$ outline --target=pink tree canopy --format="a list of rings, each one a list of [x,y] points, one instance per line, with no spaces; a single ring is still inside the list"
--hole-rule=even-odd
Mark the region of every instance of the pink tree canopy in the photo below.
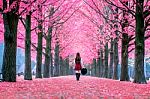
[[[56,41],[56,33],[57,35],[59,40],[60,48],[60,55],[64,58],[68,56],[69,55],[73,55],[74,57],[77,52],[80,52],[82,58],[85,63],[89,63],[91,62],[93,58],[97,58],[97,53],[101,46],[103,49],[103,45],[99,42],[107,43],[106,38],[111,37],[115,38],[116,36],[114,33],[114,28],[111,29],[110,25],[110,21],[109,23],[104,23],[105,19],[103,17],[104,11],[104,7],[108,6],[108,4],[103,0],[53,0],[49,0],[43,1],[45,0],[37,1],[32,0],[24,1],[26,0],[21,0],[20,5],[20,10],[18,15],[24,19],[27,14],[31,11],[33,12],[32,15],[32,30],[32,42],[36,47],[37,41],[37,32],[38,32],[36,28],[37,26],[37,4],[38,2],[42,2],[42,19],[44,20],[43,25],[45,33],[48,31],[48,26],[52,24],[55,20],[56,23],[54,24],[53,33],[52,49],[54,50],[54,48]],[[19,21],[18,30],[18,47],[24,49],[24,45],[25,45],[24,41],[25,35],[25,29],[21,21]],[[6,9],[2,11],[2,0],[0,1],[0,42],[3,42],[4,28],[2,15],[1,13],[4,13],[10,10],[11,10],[11,8],[15,6],[15,2],[13,5]],[[110,1],[116,5],[122,8],[126,9],[128,8],[124,7],[122,3],[129,0],[106,0],[106,1]],[[150,41],[148,38],[145,42],[145,52],[146,56],[149,56],[150,50],[149,43],[150,45]],[[134,27],[129,26],[129,27],[124,30],[130,35],[134,35],[135,33]],[[125,16],[129,21],[129,25],[135,26],[135,19],[131,17],[133,16],[132,15],[126,16]],[[49,11],[52,6],[56,11],[51,19],[49,19]],[[145,2],[145,11],[147,8],[149,12],[150,10],[150,1],[148,0],[146,1]],[[32,58],[35,59],[36,53],[35,49],[32,46]],[[110,13],[109,19],[112,20],[114,19],[114,14]],[[150,28],[149,26],[146,32],[146,35],[150,35]],[[133,51],[129,54],[131,58],[134,58],[134,51]],[[119,43],[119,52],[121,52],[121,40],[120,38]],[[135,3],[130,0],[131,4],[130,8],[134,7]],[[122,14],[118,14],[120,21],[122,18]],[[46,44],[46,41],[44,39],[43,46],[43,48]],[[134,47],[134,46],[129,47],[129,49],[135,48]],[[112,6],[112,11],[116,8]],[[119,29],[121,32],[121,28],[119,25]],[[150,16],[146,19],[148,20]],[[131,42],[132,43],[135,41]]]

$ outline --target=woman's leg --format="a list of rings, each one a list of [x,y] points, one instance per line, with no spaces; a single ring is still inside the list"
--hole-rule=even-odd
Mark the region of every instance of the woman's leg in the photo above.
[[[80,73],[78,73],[78,81],[80,77]]]
[[[80,77],[80,71],[76,71],[76,80],[78,81]]]
[[[76,73],[76,80],[78,80],[78,73]]]
[[[77,73],[77,81],[78,81],[80,77],[80,73]]]

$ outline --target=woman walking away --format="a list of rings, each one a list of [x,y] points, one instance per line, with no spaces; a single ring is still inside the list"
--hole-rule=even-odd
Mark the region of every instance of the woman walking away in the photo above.
[[[82,67],[81,64],[81,60],[80,53],[78,53],[76,54],[75,63],[75,70],[76,76],[76,80],[79,81],[81,71]]]

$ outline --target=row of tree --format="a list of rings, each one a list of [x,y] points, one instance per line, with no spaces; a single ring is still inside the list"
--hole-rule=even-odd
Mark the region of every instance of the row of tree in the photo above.
[[[97,4],[97,0],[92,0],[90,4],[87,0],[83,0],[91,9],[95,11],[98,16],[104,18],[103,25],[97,21],[99,19],[93,19],[95,18],[89,16],[84,13],[83,14],[100,29],[100,35],[105,36],[106,34],[106,37],[104,37],[105,41],[100,39],[100,46],[101,46],[98,52],[97,65],[96,64],[96,59],[94,59],[92,63],[96,65],[92,67],[95,67],[94,71],[96,76],[104,77],[109,78],[118,79],[117,73],[117,69],[119,60],[118,53],[118,45],[120,39],[121,41],[121,71],[120,80],[123,81],[129,81],[128,70],[128,55],[131,51],[135,50],[135,61],[134,65],[135,69],[134,82],[137,83],[147,83],[145,77],[144,73],[144,69],[145,43],[144,45],[145,40],[149,38],[150,35],[145,34],[149,32],[150,16],[150,8],[149,1],[147,0],[129,0],[131,1],[125,0],[120,0],[116,1],[110,0],[98,1],[99,3],[98,2]],[[101,11],[102,4],[99,2],[107,3],[103,5],[103,9]],[[108,48],[108,42],[110,42],[110,48]],[[134,45],[135,47],[130,48],[130,51],[129,48],[131,46]],[[132,31],[129,31],[129,28],[132,28]],[[108,59],[110,60],[108,66]],[[119,17],[121,13],[122,17]]]
[[[14,0],[3,0],[3,8],[0,10],[3,16],[4,30],[4,51],[3,62],[2,67],[3,81],[14,82],[16,81],[16,59],[17,39],[17,35],[18,31],[17,31],[19,20],[21,21],[24,27],[25,31],[25,37],[23,38],[25,42],[25,64],[24,79],[27,80],[32,80],[31,63],[31,52],[32,50],[36,51],[36,78],[42,78],[42,76],[45,78],[52,76],[66,75],[68,74],[69,66],[69,62],[68,58],[64,59],[63,60],[59,54],[59,42],[60,41],[56,40],[55,46],[55,52],[54,50],[55,55],[53,54],[52,53],[54,49],[52,49],[52,38],[55,38],[57,35],[57,31],[55,31],[55,34],[52,33],[54,28],[59,28],[62,24],[66,22],[74,12],[70,12],[72,13],[64,19],[63,20],[64,17],[69,11],[73,5],[69,5],[64,7],[65,11],[61,8],[64,8],[62,7],[65,1],[63,0],[62,1],[50,2],[47,0],[41,1],[43,0],[30,0],[26,1]],[[31,34],[33,30],[38,34],[37,35],[37,46],[33,43],[32,42],[31,38]],[[42,55],[45,59],[44,64],[44,69],[43,76],[42,73],[42,59],[43,61]],[[38,23],[34,29],[31,28],[32,24],[36,23],[34,24]],[[43,18],[43,9],[47,11],[45,16]],[[46,46],[44,48],[43,42],[44,38],[46,42]],[[49,27],[44,27],[44,23],[48,22],[48,26]],[[58,4],[54,9],[54,5],[55,3]],[[45,6],[48,6],[48,9],[44,9]],[[46,32],[45,30],[44,32],[44,28],[46,31],[46,28],[48,28]],[[20,11],[21,7],[22,8],[24,9]],[[61,63],[61,67],[59,63]],[[22,6],[24,5],[25,7]],[[32,7],[34,6],[35,8]],[[25,14],[25,19],[24,17]]]

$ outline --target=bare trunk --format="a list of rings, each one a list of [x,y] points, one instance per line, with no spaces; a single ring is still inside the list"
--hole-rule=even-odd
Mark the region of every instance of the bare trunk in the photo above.
[[[107,78],[108,78],[108,41],[105,46],[105,57],[104,55],[105,59],[105,67],[104,65],[105,71],[104,69],[105,73],[104,71],[104,77]]]
[[[104,50],[100,49],[100,77],[103,77],[104,75],[104,60],[103,55],[103,51]]]
[[[26,30],[25,45],[25,74],[24,79],[27,80],[32,80],[31,65],[31,13],[28,14],[30,15],[26,15]]]
[[[17,41],[17,32],[18,20],[19,16],[17,15],[19,7],[19,1],[17,1],[16,8],[12,8],[10,12],[3,13],[4,29],[5,30],[4,35],[4,47],[3,62],[2,67],[3,81],[14,82],[16,82],[16,57]],[[3,8],[4,10],[7,9],[7,1],[5,0],[3,0]],[[10,0],[9,2],[9,6],[10,5],[17,0]]]
[[[59,76],[60,72],[59,61],[59,43],[57,41],[55,48],[55,55],[54,59],[55,57],[54,64],[54,68],[55,72],[54,70],[54,76]]]
[[[101,65],[100,60],[100,52],[98,52],[98,55],[96,68],[96,76],[99,77],[100,77],[100,63]]]
[[[53,57],[51,52],[50,54],[50,62],[51,66],[50,67],[50,72],[52,78],[54,76],[54,72],[53,61]]]
[[[128,68],[128,41],[129,43],[128,38],[128,34],[124,33],[122,35],[122,46],[121,59],[121,74],[120,81],[129,81]]]
[[[93,59],[92,67],[91,74],[92,76],[96,76],[96,59]]]
[[[144,54],[145,50],[144,39],[144,23],[143,10],[143,6],[144,0],[136,0],[136,29],[135,44],[135,70],[134,83],[147,83],[145,78],[144,71]]]
[[[48,34],[46,38],[46,44],[45,55],[45,59],[44,70],[43,77],[45,78],[49,78],[50,74],[49,76],[50,64],[50,60],[51,54],[50,56],[51,52],[51,45],[52,31],[52,27],[49,27],[48,32]]]
[[[114,46],[113,42],[113,38],[111,38],[111,42],[110,55],[110,59],[109,72],[109,78],[112,79],[113,77],[113,60],[114,56],[112,55],[114,55],[113,48],[113,44]]]
[[[96,72],[96,76],[99,77],[100,77],[100,57],[98,57],[97,61]]]
[[[39,11],[38,10],[39,14],[38,18],[39,16],[38,25],[38,31],[39,29],[38,36],[38,43],[37,50],[37,54],[36,61],[37,59],[36,72],[36,78],[42,78],[42,67],[41,69],[42,65],[42,40],[43,36],[42,29],[42,6],[40,5],[38,5],[38,9]]]
[[[46,43],[45,56],[44,72],[43,75],[44,78],[49,78],[50,77],[50,73],[52,77],[51,68],[52,70],[52,61],[51,48],[52,36],[53,22],[51,22],[51,17],[52,19],[54,12],[55,14],[54,9],[54,7],[51,7],[51,9],[49,13],[49,19],[50,23],[49,21],[48,33],[45,39],[46,39]]]
[[[66,70],[65,71],[66,73],[64,74],[69,75],[69,58],[68,56],[65,60],[66,65],[65,63]]]
[[[60,76],[64,76],[65,75],[64,72],[64,68],[65,70],[64,65],[64,61],[62,57],[60,57]]]
[[[42,73],[41,75],[42,69],[42,33],[38,33],[38,41],[37,54],[37,59],[36,72],[36,78],[42,78]]]
[[[118,64],[119,60],[118,53],[118,38],[115,38],[114,41],[114,68],[113,79],[119,80],[117,79],[119,79],[118,74]]]

